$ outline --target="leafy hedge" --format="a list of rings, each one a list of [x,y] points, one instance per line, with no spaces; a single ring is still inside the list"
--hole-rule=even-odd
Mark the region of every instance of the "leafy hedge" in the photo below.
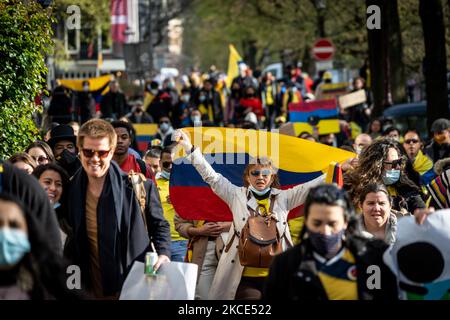
[[[32,141],[37,138],[38,131],[32,119],[32,114],[37,110],[34,99],[45,86],[47,69],[45,63],[45,55],[50,53],[52,46],[52,35],[50,11],[44,9],[34,1],[6,0],[0,0],[0,159],[5,158],[16,152],[21,151]]]

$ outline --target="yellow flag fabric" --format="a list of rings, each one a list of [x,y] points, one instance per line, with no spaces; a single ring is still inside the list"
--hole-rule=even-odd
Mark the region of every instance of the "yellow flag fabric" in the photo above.
[[[103,76],[85,79],[59,79],[59,83],[64,86],[72,90],[78,91],[82,91],[83,87],[82,83],[85,81],[89,81],[89,90],[91,91],[95,91],[99,90],[103,88],[113,79],[113,75],[105,75]]]
[[[228,128],[210,127],[197,127],[193,128],[183,128],[183,131],[190,135],[192,144],[201,148],[203,154],[216,154],[245,153],[252,157],[261,156],[265,156],[269,157],[277,168],[291,172],[299,172],[304,173],[321,171],[326,174],[332,161],[341,163],[350,158],[356,157],[355,153],[317,143],[307,140],[263,130],[252,130]],[[184,156],[184,152],[181,147],[177,149],[176,158]]]
[[[228,69],[226,82],[227,88],[230,88],[232,83],[233,79],[239,75],[239,73],[238,62],[243,60],[235,48],[231,43],[229,46],[230,53],[229,56]]]

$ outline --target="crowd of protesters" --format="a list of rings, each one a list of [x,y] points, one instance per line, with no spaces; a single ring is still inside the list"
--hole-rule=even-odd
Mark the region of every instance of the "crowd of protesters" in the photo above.
[[[243,187],[235,186],[223,176],[215,172],[181,128],[195,126],[221,126],[254,129],[277,128],[289,121],[288,105],[292,102],[311,101],[320,93],[322,83],[330,83],[330,73],[324,72],[315,82],[298,68],[290,68],[287,78],[276,80],[270,72],[256,77],[249,68],[241,65],[240,73],[227,89],[224,79],[213,73],[202,76],[195,73],[176,82],[169,77],[160,84],[155,81],[147,81],[141,100],[128,101],[115,80],[97,108],[89,93],[89,82],[74,103],[61,86],[55,89],[46,115],[51,119],[42,137],[1,164],[0,176],[0,299],[118,299],[124,281],[134,261],[144,261],[145,253],[156,249],[158,256],[155,269],[170,261],[188,261],[199,265],[196,299],[232,299],[243,300],[274,299],[312,300],[321,299],[397,299],[396,286],[388,269],[383,268],[383,291],[371,292],[365,287],[367,275],[364,270],[370,264],[383,265],[381,257],[385,249],[396,241],[397,220],[414,215],[419,223],[436,208],[442,208],[441,200],[430,192],[429,185],[438,175],[445,175],[450,163],[450,122],[446,119],[435,120],[431,128],[432,140],[428,145],[413,127],[401,133],[394,123],[380,119],[370,120],[371,108],[369,91],[367,102],[340,113],[341,132],[320,136],[304,132],[297,137],[355,152],[355,156],[341,165],[344,175],[344,189],[324,183],[324,176],[290,189],[280,190],[276,171],[269,158],[260,158],[245,168]],[[170,202],[169,186],[176,144],[183,148],[201,177],[230,208],[233,215],[233,222],[192,221],[181,219]],[[265,223],[273,222],[279,245],[271,249],[269,261],[256,263],[251,249],[244,250],[240,236],[257,217],[264,217]],[[134,123],[157,123],[158,130],[145,153],[138,152]],[[82,290],[68,290],[65,279],[67,265],[77,265],[81,270]],[[296,235],[287,219],[289,210],[304,205],[304,217]],[[344,263],[356,270],[356,277],[335,274]],[[364,89],[364,78],[358,77],[353,80],[353,90]],[[355,122],[362,132],[352,136],[350,122]]]

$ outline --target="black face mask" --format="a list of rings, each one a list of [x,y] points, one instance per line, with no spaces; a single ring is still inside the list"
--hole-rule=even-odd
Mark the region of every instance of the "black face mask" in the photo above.
[[[345,229],[343,229],[336,234],[326,235],[317,232],[313,232],[307,229],[308,236],[311,244],[314,250],[320,255],[324,257],[328,258],[332,257],[339,251],[340,247],[339,245],[342,241],[343,236],[345,232]]]
[[[57,157],[57,161],[61,164],[71,164],[78,160],[77,155],[73,153],[66,149],[64,149],[62,153]]]

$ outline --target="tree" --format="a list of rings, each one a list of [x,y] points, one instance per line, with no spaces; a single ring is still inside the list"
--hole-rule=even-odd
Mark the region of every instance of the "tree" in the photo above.
[[[33,100],[45,86],[45,75],[47,71],[44,60],[45,54],[50,53],[52,43],[51,38],[52,34],[49,10],[42,8],[36,1],[29,1],[25,4],[19,0],[1,0],[0,5],[0,130],[0,159],[5,158],[16,152],[23,150],[30,142],[36,139],[38,131],[32,119],[32,114],[38,110]]]
[[[430,130],[432,122],[439,118],[449,118],[447,90],[447,83],[446,74],[447,68],[445,40],[445,29],[443,21],[443,12],[440,0],[420,0],[419,5],[419,11],[422,22],[425,46],[424,71],[426,85],[427,105],[427,125]]]

